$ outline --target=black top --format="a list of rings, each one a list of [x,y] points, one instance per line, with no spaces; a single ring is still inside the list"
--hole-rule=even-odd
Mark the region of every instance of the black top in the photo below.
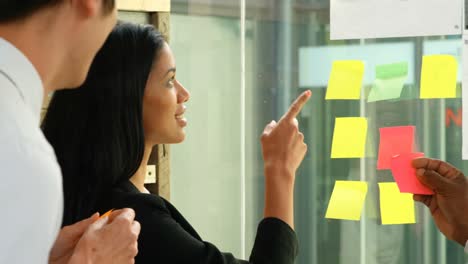
[[[213,245],[203,240],[171,203],[156,195],[142,193],[129,181],[114,189],[106,207],[101,209],[103,213],[109,209],[130,208],[134,209],[136,213],[136,219],[141,225],[141,230],[138,242],[138,248],[139,252],[135,259],[136,264],[150,263],[155,264],[178,263],[203,264],[242,264],[252,263],[259,264],[293,264],[298,252],[298,242],[295,232],[284,222],[276,218],[266,218],[262,220],[258,227],[255,243],[249,261],[239,260],[229,253],[223,253]]]

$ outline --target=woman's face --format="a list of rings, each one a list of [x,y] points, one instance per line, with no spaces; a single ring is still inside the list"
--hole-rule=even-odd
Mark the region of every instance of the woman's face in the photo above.
[[[188,101],[190,96],[189,92],[176,80],[176,69],[175,60],[169,46],[166,43],[160,52],[156,63],[150,73],[146,86],[143,101],[143,121],[146,144],[153,145],[160,144],[181,143],[185,138],[185,133],[184,128],[187,124],[187,119],[183,116],[186,109],[184,103]]]

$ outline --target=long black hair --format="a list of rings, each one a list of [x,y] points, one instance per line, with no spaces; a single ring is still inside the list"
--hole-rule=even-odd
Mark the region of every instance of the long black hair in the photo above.
[[[165,43],[164,37],[151,26],[126,23],[118,23],[94,59],[85,83],[77,89],[63,90],[55,92],[41,127],[46,137],[53,147],[62,170],[65,203],[63,225],[69,225],[92,215],[106,199],[111,189],[117,185],[130,179],[140,166],[144,155],[144,135],[142,114],[144,90],[152,67]]]

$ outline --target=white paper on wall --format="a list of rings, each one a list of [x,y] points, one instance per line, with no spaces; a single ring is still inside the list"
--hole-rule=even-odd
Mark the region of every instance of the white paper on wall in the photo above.
[[[331,26],[331,39],[360,39],[373,38],[396,37],[428,36],[433,35],[458,35],[462,33],[462,28],[463,0],[351,0],[331,0],[330,22]]]
[[[468,117],[468,100],[468,63],[464,63],[462,66],[462,117],[462,160],[468,160]],[[464,14],[463,21],[464,27],[462,39],[463,43],[462,48],[462,57],[464,62],[468,62],[468,0],[464,0]]]
[[[462,118],[463,122],[462,129],[462,160],[468,160],[468,117],[468,102],[468,63],[463,64],[462,89]],[[463,61],[468,61],[468,34],[463,34]]]

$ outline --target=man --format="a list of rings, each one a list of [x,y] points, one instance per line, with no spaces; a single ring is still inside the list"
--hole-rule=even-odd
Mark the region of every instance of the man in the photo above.
[[[448,239],[453,240],[465,247],[465,251],[468,252],[468,218],[467,214],[468,206],[468,181],[462,172],[453,166],[445,162],[438,160],[426,158],[421,158],[413,161],[413,165],[417,170],[417,177],[422,183],[434,190],[435,195],[414,195],[414,200],[424,203],[430,210],[433,218],[438,228]]]
[[[129,209],[117,210],[107,217],[100,218],[97,214],[74,225],[66,227],[59,232],[63,211],[63,200],[61,174],[55,155],[39,128],[41,106],[44,96],[49,92],[62,87],[77,87],[85,80],[88,70],[95,55],[104,42],[116,22],[116,8],[113,0],[0,0],[0,168],[2,181],[0,187],[0,263],[133,263],[137,250],[137,238],[140,231],[139,223],[134,221],[134,211]]]

